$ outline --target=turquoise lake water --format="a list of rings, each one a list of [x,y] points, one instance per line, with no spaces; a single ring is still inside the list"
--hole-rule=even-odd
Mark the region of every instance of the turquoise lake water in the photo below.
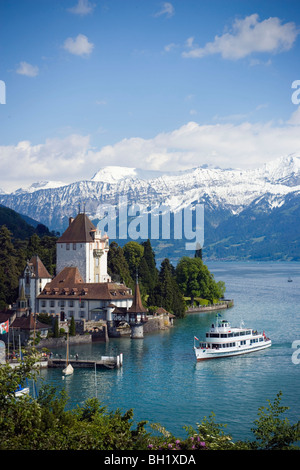
[[[267,406],[267,399],[273,401],[279,391],[283,393],[281,404],[291,408],[285,415],[293,423],[300,419],[300,364],[292,362],[292,354],[298,351],[291,344],[300,339],[300,263],[233,262],[206,263],[217,280],[223,280],[226,285],[226,298],[234,298],[235,307],[222,312],[223,317],[231,322],[232,326],[239,326],[242,320],[246,326],[265,332],[272,340],[272,348],[247,355],[196,363],[193,348],[193,337],[204,338],[207,330],[214,321],[215,313],[194,313],[181,320],[176,320],[173,328],[146,336],[141,340],[121,339],[112,339],[107,343],[97,343],[70,348],[70,355],[79,354],[79,358],[97,359],[102,355],[115,355],[123,352],[123,368],[115,370],[105,370],[75,369],[72,376],[62,379],[61,370],[51,369],[41,371],[41,378],[59,389],[65,388],[70,397],[69,408],[83,404],[86,399],[96,396],[112,411],[119,407],[123,411],[134,408],[134,421],[147,420],[151,423],[159,423],[178,437],[185,437],[184,425],[195,425],[214,411],[216,423],[228,424],[226,430],[234,439],[254,439],[251,428],[261,406]],[[53,350],[54,354],[66,352]],[[287,282],[290,276],[294,282]]]

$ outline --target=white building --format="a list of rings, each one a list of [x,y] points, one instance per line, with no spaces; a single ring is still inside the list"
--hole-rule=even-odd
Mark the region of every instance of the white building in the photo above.
[[[61,320],[67,320],[72,317],[78,321],[83,319],[88,320],[105,320],[110,319],[111,309],[112,303],[115,307],[128,309],[131,307],[133,300],[131,289],[122,284],[108,282],[102,283],[91,283],[84,282],[77,267],[65,267],[50,283],[46,284],[42,292],[38,297],[38,308],[40,313],[60,314]]]
[[[42,291],[47,283],[48,283],[52,280],[52,276],[49,273],[40,259],[38,255],[34,255],[26,264],[23,274],[19,279],[19,297],[24,294],[28,302],[29,312],[34,313],[38,312],[37,307],[37,297]]]
[[[107,271],[107,255],[109,250],[108,235],[102,236],[89,219],[84,213],[79,213],[75,219],[71,218],[67,229],[58,240],[56,245],[57,255],[57,274],[55,278],[44,285],[37,298],[38,313],[48,313],[54,315],[60,314],[61,320],[69,320],[72,316],[75,320],[113,320],[112,310],[121,308],[127,310],[132,306],[133,298],[131,290],[123,284],[112,283]]]
[[[107,272],[107,255],[109,250],[108,235],[101,236],[101,232],[95,227],[85,213],[79,213],[75,219],[69,218],[69,226],[57,242],[57,250],[56,271],[58,275],[65,267],[77,267],[81,275],[84,282],[89,283],[98,283],[110,281],[110,278]]]

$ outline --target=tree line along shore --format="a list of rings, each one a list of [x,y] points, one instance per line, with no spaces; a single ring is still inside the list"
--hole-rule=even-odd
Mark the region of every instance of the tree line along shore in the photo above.
[[[108,272],[114,282],[122,282],[130,288],[134,289],[137,273],[139,281],[142,300],[144,305],[150,311],[160,306],[177,317],[183,317],[187,311],[189,307],[216,303],[223,298],[225,291],[225,285],[223,281],[217,281],[202,260],[201,250],[196,251],[192,257],[185,256],[180,259],[175,268],[167,257],[163,260],[159,268],[156,266],[155,255],[149,239],[140,243],[136,241],[129,241],[121,247],[115,240],[110,243],[108,255]],[[17,237],[3,224],[0,228],[0,310],[5,310],[15,302],[18,297],[19,278],[26,265],[26,261],[36,254],[40,257],[50,274],[55,276],[56,260],[56,245],[57,237],[52,233],[33,234],[23,239]]]

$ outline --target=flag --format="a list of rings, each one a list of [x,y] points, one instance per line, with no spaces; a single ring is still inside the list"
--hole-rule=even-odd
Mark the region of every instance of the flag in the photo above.
[[[194,335],[194,339],[198,341],[200,340],[195,336]]]
[[[8,333],[9,329],[9,322],[7,319],[7,321],[0,324],[0,334],[3,334]]]

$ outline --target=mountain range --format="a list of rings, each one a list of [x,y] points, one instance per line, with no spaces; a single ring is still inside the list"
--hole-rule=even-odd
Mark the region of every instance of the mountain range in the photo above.
[[[68,225],[69,218],[77,214],[79,207],[96,223],[102,218],[104,208],[117,207],[121,196],[126,196],[129,205],[136,203],[147,207],[162,204],[175,214],[187,207],[194,206],[198,203],[204,203],[204,236],[203,257],[210,259],[300,260],[300,156],[288,155],[265,164],[259,168],[244,170],[215,168],[207,165],[183,171],[173,172],[163,172],[124,167],[108,166],[101,169],[88,180],[74,182],[70,184],[52,181],[35,183],[27,188],[21,188],[11,193],[0,193],[0,203],[47,226],[51,230],[62,233]],[[150,240],[156,252],[157,259],[168,257],[175,260],[182,256],[192,254],[185,252],[185,240]]]

